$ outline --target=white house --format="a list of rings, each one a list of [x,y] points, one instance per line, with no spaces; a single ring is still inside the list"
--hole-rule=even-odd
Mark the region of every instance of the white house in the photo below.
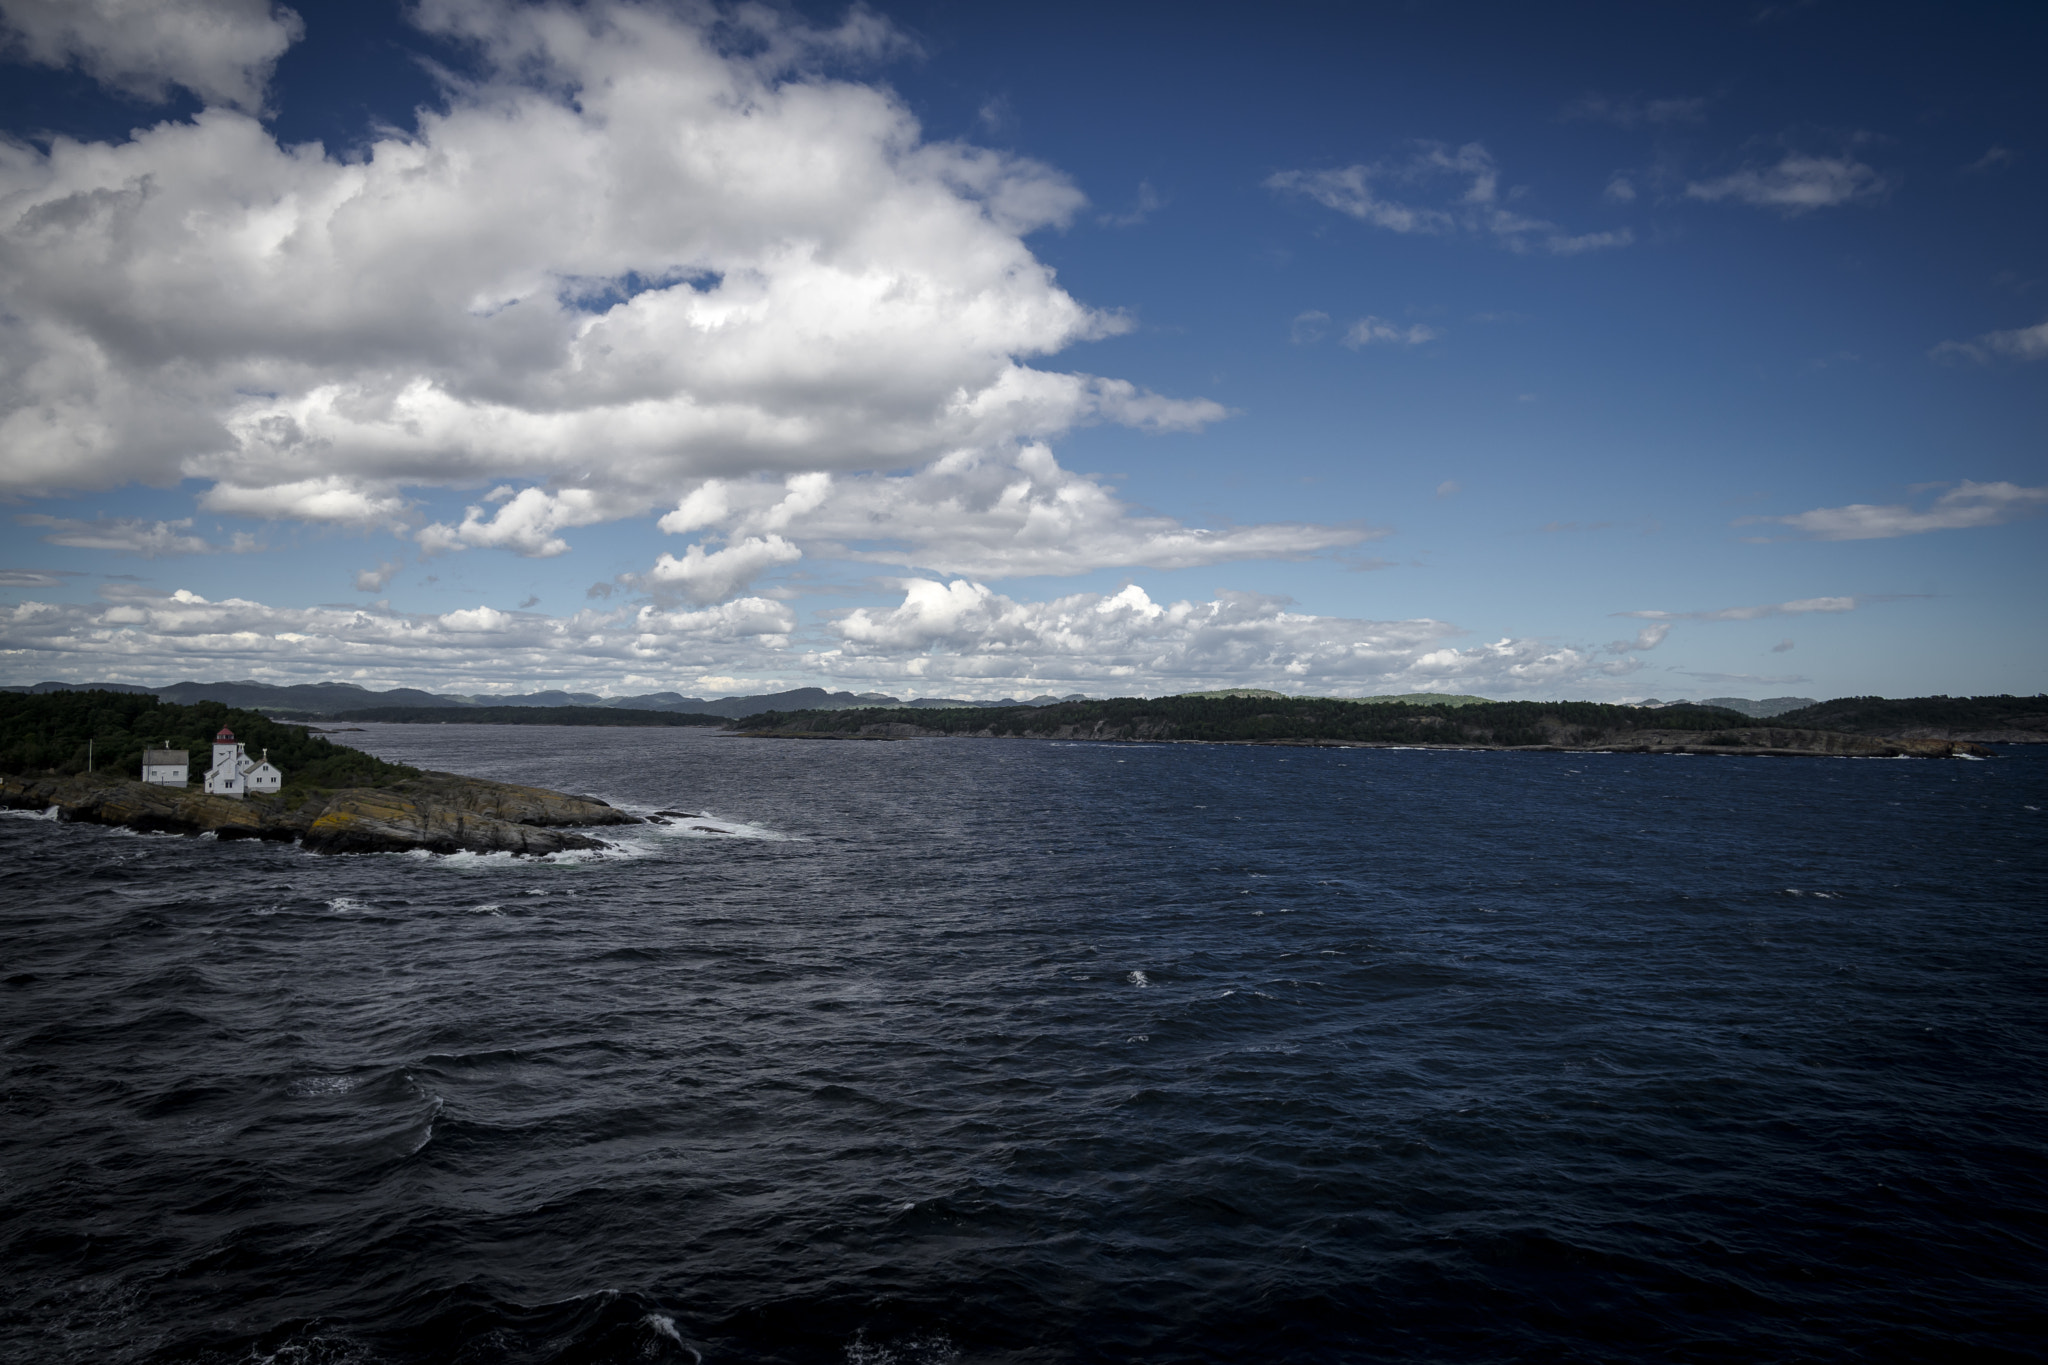
[[[188,781],[188,751],[167,749],[146,749],[143,754],[142,767],[142,782],[151,784],[184,787]]]
[[[213,767],[205,774],[204,790],[209,794],[229,796],[238,799],[250,793],[277,792],[282,786],[282,772],[269,763],[266,755],[261,761],[248,758],[243,745],[235,741],[231,730],[224,727],[217,735],[213,747]]]

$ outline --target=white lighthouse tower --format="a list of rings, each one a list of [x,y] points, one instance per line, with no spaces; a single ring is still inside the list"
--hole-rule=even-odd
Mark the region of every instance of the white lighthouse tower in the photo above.
[[[231,730],[225,727],[214,737],[212,766],[204,778],[205,793],[239,799],[250,793],[275,793],[281,789],[282,773],[268,761],[266,749],[263,760],[251,760],[246,754],[244,746],[236,741]]]
[[[235,741],[232,731],[224,726],[216,736],[213,746],[213,762],[204,779],[204,791],[208,794],[241,798],[247,793],[247,784],[242,770],[244,761],[243,746]]]

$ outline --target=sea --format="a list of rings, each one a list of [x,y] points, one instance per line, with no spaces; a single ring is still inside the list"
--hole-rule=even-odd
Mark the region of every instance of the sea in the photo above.
[[[2037,1361],[2048,1334],[2048,746],[2004,748],[1990,761],[1744,758],[973,740],[770,742],[699,730],[370,725],[335,738],[415,765],[596,795],[628,810],[688,817],[607,833],[612,849],[552,857],[307,854],[294,846],[133,834],[17,813],[0,830],[0,1361],[287,1365],[690,1362],[949,1365],[955,1362]]]

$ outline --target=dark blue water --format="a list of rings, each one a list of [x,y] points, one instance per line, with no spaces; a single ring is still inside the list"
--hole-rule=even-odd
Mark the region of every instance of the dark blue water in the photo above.
[[[620,856],[559,860],[346,856],[0,819],[0,1359],[87,1362],[849,1362],[2032,1359],[2048,1326],[2048,923],[2048,753],[1971,763],[1061,745],[1040,742],[770,743],[693,732],[384,727],[354,738],[386,757],[707,814],[709,829],[636,832]]]

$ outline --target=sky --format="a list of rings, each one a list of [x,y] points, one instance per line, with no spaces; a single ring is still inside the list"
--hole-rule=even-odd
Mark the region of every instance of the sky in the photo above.
[[[1583,699],[2034,693],[2048,687],[2048,8],[1801,0],[1628,0],[1616,3],[743,4],[478,0],[0,0],[0,681],[337,680],[463,693],[748,694],[808,685],[905,697],[1118,696],[1255,686],[1311,695],[1443,693]]]

